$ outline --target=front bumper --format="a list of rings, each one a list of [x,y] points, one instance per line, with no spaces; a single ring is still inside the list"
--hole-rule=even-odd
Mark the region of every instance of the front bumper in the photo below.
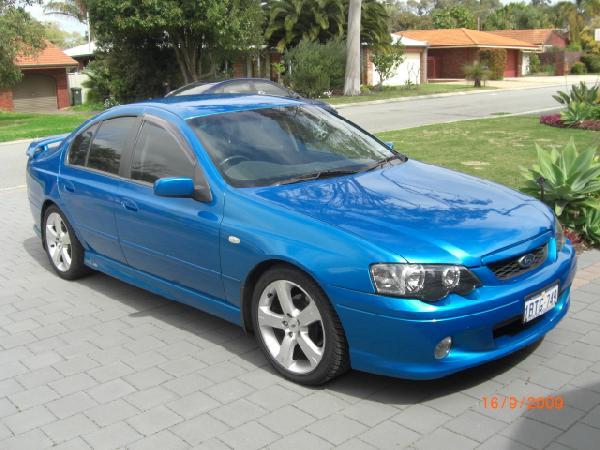
[[[364,293],[328,285],[327,291],[335,306],[344,327],[349,344],[351,364],[354,369],[384,375],[412,379],[432,379],[441,377],[500,358],[538,341],[562,319],[568,311],[570,298],[570,288],[576,269],[576,257],[571,246],[567,244],[554,260],[524,277],[491,286],[484,285],[466,298],[453,295],[440,302],[428,304],[420,301],[394,298]],[[559,281],[559,299],[555,307],[540,317],[526,324],[522,324],[525,297]],[[433,355],[436,344],[446,336],[451,336],[454,342],[447,358],[436,360]]]

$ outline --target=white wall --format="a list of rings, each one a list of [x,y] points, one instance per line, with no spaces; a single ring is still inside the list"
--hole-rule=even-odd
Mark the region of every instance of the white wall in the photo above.
[[[530,53],[528,52],[522,52],[522,66],[521,75],[525,76],[529,74],[530,70]]]
[[[404,61],[398,67],[394,76],[384,82],[384,85],[389,86],[393,86],[404,85],[406,81],[410,79],[415,85],[420,83],[420,52],[406,52]],[[373,84],[376,85],[379,83],[379,76],[374,67],[373,68]]]
[[[80,72],[74,73],[68,73],[68,88],[69,96],[71,96],[71,88],[82,88],[82,103],[86,103],[89,90],[88,88],[83,87],[82,83],[90,78],[87,74]]]

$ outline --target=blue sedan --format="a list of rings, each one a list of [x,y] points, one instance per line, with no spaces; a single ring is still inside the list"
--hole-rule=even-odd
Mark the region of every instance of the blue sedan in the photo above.
[[[27,185],[34,226],[59,277],[72,281],[95,270],[233,322],[253,333],[270,363],[286,378],[305,384],[321,384],[351,368],[368,372],[412,379],[434,379],[502,357],[539,340],[566,315],[576,263],[575,253],[550,209],[538,201],[503,186],[409,159],[347,120],[299,100],[253,95],[212,95],[173,97],[112,108],[83,124],[71,134],[33,142],[28,149]]]

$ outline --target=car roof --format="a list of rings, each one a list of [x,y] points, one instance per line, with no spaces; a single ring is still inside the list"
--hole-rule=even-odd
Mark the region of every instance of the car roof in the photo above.
[[[122,112],[128,114],[150,107],[154,107],[168,111],[180,117],[185,120],[193,118],[217,114],[248,110],[274,107],[295,106],[304,102],[289,98],[254,94],[202,94],[204,95],[174,96],[154,99],[141,102],[110,108],[111,113]]]

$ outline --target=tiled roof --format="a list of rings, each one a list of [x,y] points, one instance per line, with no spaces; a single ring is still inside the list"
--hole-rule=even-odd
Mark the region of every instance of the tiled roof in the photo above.
[[[411,30],[402,31],[394,33],[408,38],[426,41],[430,47],[484,47],[488,46],[493,47],[530,48],[535,48],[535,46],[527,42],[486,32],[462,28],[458,29]]]
[[[527,42],[531,44],[538,45],[544,45],[548,39],[551,34],[556,30],[553,29],[529,29],[525,30],[492,30],[488,32],[501,36],[515,39]]]
[[[22,68],[35,67],[60,67],[75,66],[78,64],[76,60],[68,56],[59,48],[50,42],[46,40],[46,46],[39,54],[32,56],[18,56],[15,61],[16,65]]]

